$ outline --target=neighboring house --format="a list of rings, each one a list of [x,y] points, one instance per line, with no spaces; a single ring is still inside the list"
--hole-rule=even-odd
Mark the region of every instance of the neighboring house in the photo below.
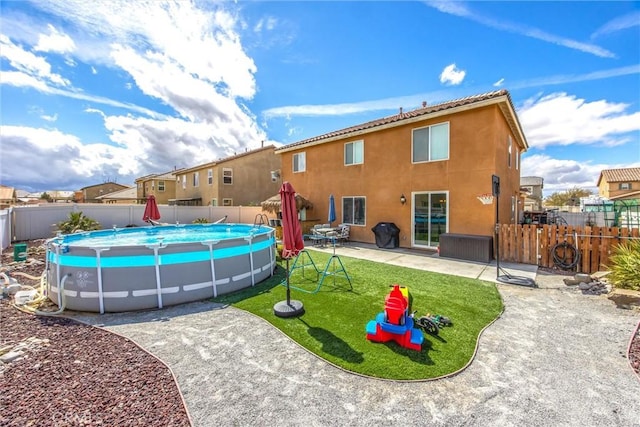
[[[640,167],[636,168],[632,168],[612,169],[602,170],[597,181],[598,191],[598,195],[603,198],[613,200],[636,199],[640,199]]]
[[[516,223],[518,216],[518,198],[520,194],[520,157],[528,145],[509,94],[505,89],[430,106],[420,108],[329,133],[278,148],[275,152],[282,155],[282,177],[314,204],[314,214],[326,221],[330,193],[336,198],[337,223],[351,224],[351,240],[374,243],[376,238],[372,228],[381,222],[393,222],[401,230],[398,238],[400,247],[434,248],[439,246],[440,233],[454,233],[493,236],[496,222],[495,204],[483,205],[477,197],[492,192],[492,175],[500,177],[499,223]]]
[[[175,199],[169,204],[204,206],[202,205],[225,206],[259,206],[261,202],[278,193],[282,182],[279,176],[280,172],[280,157],[275,154],[274,147],[271,145],[182,170],[176,176],[176,192]]]
[[[115,191],[123,189],[128,188],[127,186],[113,182],[107,182],[99,184],[84,187],[80,189],[80,193],[76,192],[75,196],[72,193],[72,197],[76,198],[76,203],[102,203],[102,200],[98,199],[98,197],[107,194],[111,193]]]
[[[174,199],[176,194],[176,175],[183,169],[173,169],[175,170],[163,173],[146,175],[135,180],[137,192],[137,198],[141,203],[145,203],[149,195],[154,195],[158,204],[169,204],[169,201]]]
[[[520,178],[520,188],[526,191],[523,210],[528,211],[539,211],[543,209],[542,205],[543,197],[543,184],[544,180],[542,177],[532,176]]]
[[[129,187],[124,189],[113,192],[102,196],[98,196],[97,199],[101,200],[103,203],[110,204],[134,204],[145,203],[145,201],[138,199],[137,195],[137,191],[136,187]]]
[[[17,203],[17,196],[15,188],[2,185],[0,185],[0,209],[4,209]]]

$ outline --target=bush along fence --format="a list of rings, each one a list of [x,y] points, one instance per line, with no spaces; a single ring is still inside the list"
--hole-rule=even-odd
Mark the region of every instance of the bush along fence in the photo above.
[[[541,226],[504,224],[499,227],[498,234],[501,261],[532,264],[548,268],[554,268],[591,274],[601,270],[606,270],[613,247],[620,243],[640,238],[640,229],[636,228],[610,227],[582,227],[547,225]]]

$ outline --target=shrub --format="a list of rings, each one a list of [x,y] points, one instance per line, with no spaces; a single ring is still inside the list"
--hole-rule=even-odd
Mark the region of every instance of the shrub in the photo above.
[[[68,221],[64,221],[57,224],[58,228],[58,231],[64,234],[70,234],[78,232],[83,231],[99,230],[101,227],[99,223],[95,220],[91,218],[84,216],[82,212],[70,212]]]
[[[208,219],[206,218],[201,217],[201,218],[194,219],[192,223],[197,224],[205,224],[209,223]]]
[[[640,240],[631,240],[633,241],[623,242],[613,247],[612,254],[609,259],[610,263],[609,268],[611,272],[607,277],[613,285],[619,288],[635,290],[640,290]]]

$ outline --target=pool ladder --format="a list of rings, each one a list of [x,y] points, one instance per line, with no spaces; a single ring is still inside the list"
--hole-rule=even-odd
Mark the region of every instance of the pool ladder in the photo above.
[[[267,225],[269,222],[268,217],[264,214],[257,214],[255,218],[254,219],[253,228],[258,228],[263,225]]]

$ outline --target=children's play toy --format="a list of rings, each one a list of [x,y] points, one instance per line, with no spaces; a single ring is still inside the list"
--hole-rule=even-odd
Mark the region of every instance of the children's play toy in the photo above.
[[[383,342],[394,341],[400,346],[414,350],[421,351],[421,346],[424,338],[421,330],[414,327],[414,320],[409,314],[409,294],[408,289],[397,284],[393,284],[391,292],[385,297],[385,307],[383,312],[377,314],[375,319],[368,322],[366,326],[367,339],[374,342]]]

